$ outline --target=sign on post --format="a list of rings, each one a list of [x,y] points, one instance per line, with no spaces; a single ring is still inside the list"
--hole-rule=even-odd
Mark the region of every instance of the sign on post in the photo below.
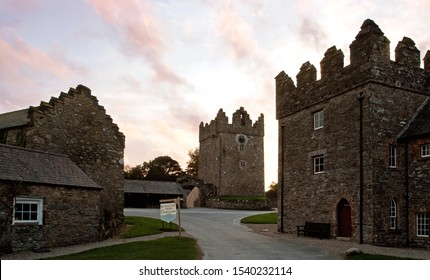
[[[183,199],[179,197],[175,198],[177,199],[164,199],[159,201],[160,203],[160,218],[161,220],[166,222],[170,222],[176,219],[176,204],[178,208],[179,233],[179,238],[181,238],[181,224],[180,205],[180,201],[183,201]],[[165,202],[169,202],[170,203],[165,203]]]
[[[165,222],[169,223],[175,220],[176,218],[176,203],[164,203],[160,204],[160,219]]]

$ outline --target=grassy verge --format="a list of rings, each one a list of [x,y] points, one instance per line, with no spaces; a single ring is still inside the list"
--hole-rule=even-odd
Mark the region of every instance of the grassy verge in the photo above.
[[[272,212],[270,213],[260,214],[246,217],[241,220],[241,223],[248,224],[277,224],[277,212]]]
[[[178,231],[179,227],[173,223],[170,226],[168,223],[164,223],[164,227],[163,228],[161,220],[152,218],[142,217],[126,216],[125,219],[126,228],[124,233],[120,234],[120,238],[131,238],[141,236],[152,235],[161,233],[165,231]]]
[[[243,200],[250,201],[255,201],[268,200],[266,197],[262,196],[220,196],[217,198],[221,201],[245,201]]]
[[[79,253],[62,256],[49,259],[60,260],[194,260],[201,259],[201,253],[199,248],[195,239],[184,237],[180,238],[176,237],[166,237],[149,241],[141,241],[109,246],[90,250]],[[163,229],[161,220],[152,218],[127,216],[125,220],[126,227],[119,237],[124,238],[130,238],[142,236],[158,234],[167,231],[178,230],[178,225],[165,223]]]
[[[192,260],[201,259],[201,255],[195,239],[183,237],[180,240],[179,237],[166,237],[160,239],[149,241],[133,242],[94,249],[79,253],[54,258],[50,258],[54,260]]]

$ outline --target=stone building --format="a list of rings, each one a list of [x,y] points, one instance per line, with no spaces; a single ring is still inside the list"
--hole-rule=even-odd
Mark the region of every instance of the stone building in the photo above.
[[[57,98],[52,97],[49,102],[41,102],[39,106],[0,115],[0,143],[10,145],[23,147],[34,150],[65,155],[93,181],[100,187],[100,201],[97,206],[98,212],[97,226],[99,239],[111,236],[122,223],[123,219],[124,191],[124,182],[123,165],[125,138],[110,116],[106,114],[104,107],[100,106],[96,97],[92,95],[90,89],[82,85],[78,85],[76,89],[72,88],[67,93],[63,93]],[[81,195],[81,207],[85,208],[87,203],[93,203],[93,199],[87,201],[87,195]],[[47,195],[43,200],[56,199]]]
[[[410,38],[405,37],[397,44],[394,61],[390,60],[390,43],[381,30],[372,20],[365,20],[357,36],[350,46],[350,65],[344,66],[344,54],[334,46],[327,50],[321,62],[321,78],[316,80],[316,68],[308,62],[303,64],[297,76],[297,86],[283,70],[276,78],[276,115],[279,125],[279,217],[278,226],[280,231],[295,233],[298,225],[303,225],[305,221],[331,223],[331,237],[344,238],[358,242],[386,246],[430,246],[429,229],[430,201],[430,51],[424,56],[424,69],[420,67],[420,52]]]
[[[38,250],[45,248],[83,243],[93,240],[99,240],[100,234],[100,201],[102,188],[92,180],[75,164],[67,156],[13,146],[0,144],[0,195],[1,199],[0,212],[0,253],[23,250]]]
[[[264,196],[264,116],[261,114],[257,121],[253,123],[245,109],[242,107],[233,114],[232,123],[229,123],[228,118],[221,108],[215,119],[208,124],[201,123],[199,129],[200,154],[199,157],[199,178],[206,182],[215,186],[217,196]]]

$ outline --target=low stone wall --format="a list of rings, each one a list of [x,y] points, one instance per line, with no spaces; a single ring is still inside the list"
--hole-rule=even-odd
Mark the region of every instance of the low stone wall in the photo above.
[[[211,208],[223,209],[246,210],[270,210],[271,208],[268,200],[221,200],[218,198],[208,198],[206,202],[206,207]]]

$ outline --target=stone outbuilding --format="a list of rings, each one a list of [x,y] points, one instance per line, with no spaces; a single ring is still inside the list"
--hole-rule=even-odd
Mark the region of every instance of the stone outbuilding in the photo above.
[[[303,64],[298,74],[296,84],[283,70],[276,78],[276,115],[279,125],[279,176],[278,199],[279,216],[278,227],[280,231],[295,233],[298,225],[304,225],[306,221],[331,224],[331,238],[340,238],[363,243],[386,246],[417,246],[430,247],[429,227],[430,203],[430,51],[424,56],[424,68],[420,68],[420,52],[410,38],[405,37],[397,44],[394,61],[390,60],[390,42],[375,22],[367,19],[350,47],[350,65],[344,66],[343,52],[335,47],[328,48],[321,62],[321,78],[316,80],[316,68],[308,62]]]
[[[76,88],[72,88],[66,93],[61,93],[58,98],[52,97],[49,102],[41,102],[39,106],[12,112],[0,114],[0,143],[44,152],[64,155],[69,159],[93,181],[99,187],[98,192],[100,196],[96,206],[98,210],[98,219],[92,220],[99,233],[87,238],[75,237],[76,243],[94,241],[95,237],[102,239],[113,235],[122,224],[123,220],[124,192],[124,156],[125,138],[104,108],[92,94],[90,89],[79,84]],[[86,208],[88,203],[95,205],[93,197],[88,201],[88,196],[92,197],[95,190],[91,189],[91,194],[82,194],[89,188],[83,188],[81,193],[75,192],[76,200],[81,200],[81,207]],[[41,199],[46,200],[57,199],[61,201],[60,197],[51,197],[47,194]],[[73,238],[64,236],[65,243],[70,244]],[[12,219],[4,221],[6,225],[11,225]],[[29,192],[27,196],[33,196]],[[63,221],[55,221],[61,224]],[[60,244],[59,240],[56,245]]]
[[[186,192],[178,182],[162,181],[136,180],[125,180],[124,197],[125,208],[160,208],[160,199],[171,199],[179,197],[184,199]]]
[[[1,228],[0,245],[0,252],[6,252],[22,250],[38,250],[45,248],[81,243],[99,239],[100,200],[102,188],[92,180],[73,162],[67,156],[0,144],[0,192],[1,196],[0,215]]]

